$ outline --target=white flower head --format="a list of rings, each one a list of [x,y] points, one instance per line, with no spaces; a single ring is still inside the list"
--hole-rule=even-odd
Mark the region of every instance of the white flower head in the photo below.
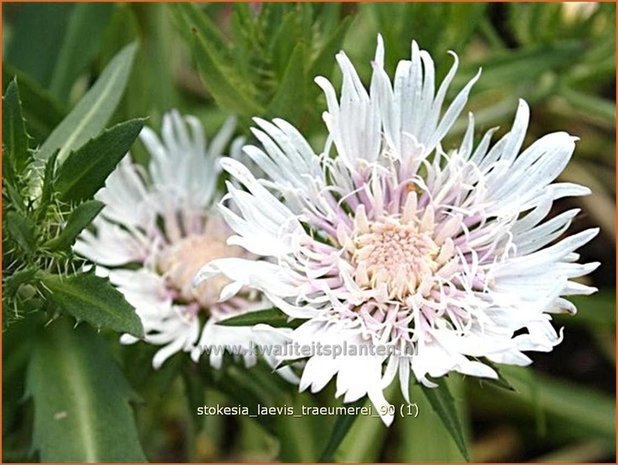
[[[76,252],[96,263],[99,272],[109,273],[110,280],[136,309],[144,327],[146,342],[163,346],[153,358],[153,367],[159,368],[168,357],[179,351],[189,352],[196,362],[207,348],[212,366],[220,367],[226,349],[241,353],[248,365],[255,363],[256,356],[250,344],[262,341],[264,336],[251,328],[219,326],[216,322],[228,317],[267,306],[256,291],[236,288],[228,298],[219,298],[232,283],[228,278],[221,276],[195,287],[192,282],[196,273],[204,263],[217,258],[230,257],[251,260],[251,254],[240,247],[226,242],[231,232],[214,206],[218,200],[217,181],[220,170],[217,163],[234,130],[235,122],[231,117],[208,146],[201,123],[193,116],[182,117],[176,110],[164,115],[161,139],[151,128],[144,128],[140,136],[150,155],[147,170],[126,157],[108,179],[105,186],[95,197],[106,205],[94,223],[95,232],[83,231],[74,247]],[[125,343],[137,342],[135,337],[125,334],[120,340]],[[238,138],[232,145],[232,153],[239,148],[243,141]]]
[[[465,105],[470,90],[478,75],[463,88],[446,109],[444,99],[458,65],[456,55],[452,68],[436,90],[433,59],[413,41],[411,60],[399,61],[393,82],[383,68],[383,44],[379,37],[369,91],[363,85],[345,53],[336,55],[344,78],[339,99],[331,83],[321,76],[315,80],[325,92],[328,109],[323,116],[330,136],[323,152],[316,154],[298,131],[280,119],[269,122],[258,119],[254,135],[261,144],[243,149],[270,179],[258,180],[236,160],[222,159],[221,164],[244,189],[231,185],[220,210],[236,234],[229,241],[264,259],[257,261],[235,258],[214,260],[199,272],[202,279],[214,279],[222,274],[242,285],[258,289],[291,317],[307,320],[290,335],[298,344],[345,344],[357,353],[312,353],[304,368],[299,388],[318,392],[335,376],[337,392],[347,403],[368,395],[388,425],[391,421],[383,391],[398,374],[403,396],[408,399],[410,374],[425,386],[435,386],[431,379],[454,371],[473,376],[496,378],[498,373],[482,360],[523,366],[532,362],[523,351],[550,351],[562,338],[551,325],[551,313],[575,312],[575,306],[562,296],[593,293],[595,289],[571,280],[593,271],[599,263],[579,264],[575,250],[597,235],[596,228],[559,240],[578,211],[571,210],[544,221],[556,198],[589,194],[588,188],[568,183],[552,183],[570,160],[576,138],[562,132],[547,135],[521,150],[529,119],[528,105],[521,101],[511,131],[492,145],[492,130],[475,145],[473,116],[460,146],[447,154],[440,145]],[[361,349],[388,348],[360,355]]]

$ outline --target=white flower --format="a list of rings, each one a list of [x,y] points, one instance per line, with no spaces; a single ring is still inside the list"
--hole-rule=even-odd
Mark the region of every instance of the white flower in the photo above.
[[[235,234],[229,242],[265,259],[253,262],[240,257],[214,260],[200,271],[200,279],[225,275],[239,284],[260,290],[289,316],[307,320],[291,334],[291,340],[300,344],[346,344],[357,348],[386,347],[390,351],[361,355],[350,353],[334,357],[314,351],[305,365],[299,388],[318,392],[336,375],[337,396],[351,403],[367,394],[388,425],[391,421],[383,391],[398,374],[402,393],[408,399],[410,373],[425,386],[436,386],[431,380],[453,371],[475,376],[497,378],[497,373],[481,360],[527,366],[531,361],[522,351],[550,351],[561,339],[552,326],[550,313],[575,312],[575,306],[561,296],[592,293],[595,289],[571,280],[595,270],[599,263],[579,264],[575,250],[597,235],[596,228],[559,240],[578,210],[568,211],[543,222],[556,198],[589,194],[587,187],[553,182],[567,164],[574,149],[575,138],[563,132],[549,134],[521,150],[529,119],[528,105],[521,101],[511,131],[492,145],[492,129],[474,146],[473,115],[460,147],[446,154],[441,143],[463,108],[476,77],[459,92],[446,110],[442,110],[445,95],[457,68],[457,59],[436,92],[433,59],[413,41],[411,61],[400,61],[392,83],[383,68],[383,44],[379,38],[369,93],[344,53],[336,56],[344,77],[339,100],[331,84],[321,76],[315,80],[325,91],[328,111],[323,114],[330,136],[324,151],[316,155],[300,133],[286,122],[276,119],[272,123],[258,119],[254,134],[264,148],[249,146],[244,150],[271,180],[258,180],[236,160],[224,159],[220,163],[245,189],[228,184],[229,192],[220,210]]]
[[[207,146],[202,126],[194,116],[181,117],[177,111],[164,115],[161,140],[150,128],[144,128],[140,136],[151,157],[147,171],[126,157],[108,179],[104,188],[95,197],[106,205],[94,223],[96,232],[84,231],[74,247],[75,251],[99,265],[98,269],[109,268],[109,278],[135,308],[144,326],[146,342],[164,346],[153,358],[153,366],[158,369],[168,357],[179,351],[189,352],[196,362],[206,349],[215,349],[209,351],[211,366],[220,367],[225,349],[242,354],[247,364],[255,364],[256,354],[251,351],[250,343],[263,342],[264,337],[250,328],[217,326],[216,321],[238,314],[267,306],[255,291],[234,288],[234,295],[220,300],[219,295],[231,281],[222,276],[196,287],[191,286],[194,275],[206,261],[223,257],[233,257],[251,260],[251,255],[239,246],[225,244],[230,232],[213,205],[217,202],[218,160],[234,129],[234,120],[228,120],[219,133]],[[133,336],[123,334],[121,341],[125,343],[137,342]]]

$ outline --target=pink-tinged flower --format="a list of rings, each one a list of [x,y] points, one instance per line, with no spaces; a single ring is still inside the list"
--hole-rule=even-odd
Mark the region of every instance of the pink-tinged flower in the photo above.
[[[344,52],[336,56],[344,78],[339,100],[331,83],[321,76],[315,80],[325,92],[328,109],[323,116],[330,136],[324,149],[317,155],[298,131],[285,121],[256,119],[255,136],[262,146],[246,146],[244,151],[270,178],[258,180],[236,160],[224,159],[220,163],[244,189],[231,185],[220,209],[235,234],[228,242],[264,259],[257,261],[239,257],[214,260],[202,269],[199,278],[217,279],[222,273],[240,286],[258,289],[290,317],[307,320],[290,334],[291,341],[310,346],[314,343],[355,346],[357,352],[333,356],[315,351],[304,366],[299,388],[318,392],[335,376],[337,393],[347,403],[368,395],[388,425],[391,421],[383,391],[398,375],[402,393],[407,400],[411,373],[424,386],[436,386],[431,380],[453,371],[480,377],[496,378],[498,373],[482,360],[523,366],[531,363],[524,351],[549,351],[563,339],[551,325],[551,313],[574,313],[576,309],[564,296],[593,293],[595,289],[572,280],[593,271],[599,263],[579,264],[575,250],[593,238],[599,231],[590,229],[560,240],[578,211],[571,210],[544,221],[556,198],[589,194],[587,187],[566,183],[552,183],[569,162],[577,139],[564,132],[548,134],[522,150],[529,117],[528,104],[520,102],[511,131],[492,145],[492,129],[475,145],[473,116],[460,146],[446,153],[441,143],[463,108],[476,77],[461,90],[445,110],[442,103],[457,69],[457,59],[436,91],[433,59],[413,41],[411,61],[399,61],[392,83],[383,67],[383,44],[379,38],[370,87],[367,91]],[[368,350],[383,345],[388,351]]]
[[[248,366],[256,362],[256,354],[251,351],[251,343],[267,342],[262,335],[249,328],[219,326],[216,321],[267,306],[256,291],[234,288],[234,294],[224,300],[218,297],[230,284],[230,279],[220,276],[195,288],[192,283],[195,274],[205,262],[224,257],[252,260],[251,254],[241,247],[225,243],[231,232],[213,206],[219,199],[217,188],[219,169],[217,163],[234,130],[234,120],[228,120],[219,133],[208,145],[200,122],[193,116],[181,117],[176,110],[164,115],[161,139],[148,127],[139,136],[150,154],[147,170],[126,157],[108,179],[104,188],[95,197],[106,205],[94,223],[95,232],[83,231],[74,248],[76,252],[96,263],[99,271],[109,272],[109,278],[135,308],[144,326],[146,342],[163,346],[153,358],[153,366],[158,369],[167,358],[179,351],[190,352],[195,362],[208,349],[211,366],[220,367],[225,349],[242,354]],[[121,342],[132,343],[138,341],[132,335],[122,335]],[[236,152],[242,141],[236,140]]]

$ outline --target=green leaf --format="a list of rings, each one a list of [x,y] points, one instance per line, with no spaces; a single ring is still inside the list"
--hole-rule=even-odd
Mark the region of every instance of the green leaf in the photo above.
[[[411,38],[415,39],[421,48],[427,49],[437,61],[437,74],[441,74],[444,65],[450,65],[450,61],[444,55],[446,51],[452,48],[460,52],[464,51],[470,37],[478,25],[478,20],[482,15],[483,6],[479,3],[469,3],[461,4],[450,2],[403,2],[387,6],[378,3],[368,2],[360,7],[370,15],[370,20],[384,36],[386,46],[385,53],[385,60],[387,69],[394,69],[394,65],[403,57],[409,56]],[[360,28],[356,27],[349,32],[364,43],[364,50],[375,48],[375,34],[367,34]],[[367,46],[367,40],[371,41],[371,46]]]
[[[204,383],[204,379],[199,372],[200,367],[192,362],[187,358],[181,372],[182,376],[187,407],[192,427],[191,432],[193,436],[203,428],[204,423],[200,417],[194,414],[196,406],[200,406],[205,404],[205,392],[206,387]]]
[[[567,425],[573,434],[597,437],[615,444],[615,420],[616,408],[614,396],[593,388],[588,387],[562,379],[556,379],[534,372],[534,384],[531,385],[530,369],[504,365],[502,369],[516,389],[517,393],[508,392],[504,390],[495,390],[493,395],[482,394],[483,400],[482,404],[483,408],[493,408],[503,413],[505,408],[521,414],[536,415],[536,409],[531,409],[530,404],[538,403],[540,409],[546,414]],[[477,397],[471,396],[472,400]]]
[[[5,50],[4,60],[22,70],[35,79],[43,86],[47,87],[50,81],[54,66],[62,45],[62,40],[69,16],[74,7],[71,3],[35,3],[18,5],[10,39]]]
[[[190,3],[174,3],[168,5],[179,24],[180,31],[189,43],[192,39],[192,27],[197,28],[211,44],[215,47],[223,54],[226,50],[226,39],[219,29],[197,5]],[[234,5],[235,9],[238,5]]]
[[[10,161],[16,175],[22,175],[32,159],[31,153],[28,146],[28,138],[24,121],[17,82],[14,79],[9,85],[2,99],[3,103],[2,108],[2,129],[3,161],[6,156]]]
[[[5,224],[8,235],[8,238],[18,245],[25,253],[30,254],[34,253],[36,246],[35,226],[30,218],[15,211],[10,211],[6,213]]]
[[[4,83],[12,82],[15,77],[19,83],[19,91],[24,119],[26,120],[27,132],[34,139],[32,146],[42,143],[59,123],[60,123],[65,115],[65,110],[62,104],[36,81],[24,73],[7,63],[3,63],[2,70],[2,78]]]
[[[273,32],[272,39],[267,41],[270,54],[272,57],[272,65],[276,72],[277,77],[281,79],[286,74],[286,67],[295,48],[300,44],[298,31],[299,11],[289,11],[281,16],[276,14],[272,10],[269,14],[262,13],[269,19],[275,17],[276,21],[272,28]],[[275,7],[280,5],[269,3],[264,7]]]
[[[136,50],[137,44],[133,43],[122,49],[110,62],[94,85],[50,135],[35,156],[43,164],[55,150],[59,149],[58,162],[62,164],[71,151],[76,150],[102,130],[116,108],[120,100],[127,83]]]
[[[2,184],[4,188],[3,197],[8,197],[13,204],[18,203],[20,209],[26,208],[20,193],[18,176],[16,174],[11,158],[7,156],[2,156]]]
[[[8,175],[5,171],[1,174],[4,176],[2,186],[3,190],[2,195],[4,200],[6,197],[5,206],[9,204],[17,211],[22,214],[27,214],[27,208],[25,200],[20,191],[16,186],[11,183],[7,182],[7,177]],[[4,157],[3,159],[3,169],[7,168],[6,167]]]
[[[312,415],[279,415],[275,417],[274,431],[279,443],[279,450],[277,456],[277,460],[284,463],[297,462],[306,463],[315,461],[317,454],[323,446],[323,435],[326,422],[330,423],[330,419]],[[301,412],[304,406],[315,406],[311,394],[306,392],[301,394],[287,395],[280,395],[275,402],[275,406],[285,405],[294,407],[294,412]]]
[[[524,82],[536,80],[543,73],[550,70],[557,71],[562,67],[572,64],[573,57],[582,52],[582,44],[574,41],[565,41],[554,45],[543,45],[534,47],[494,54],[491,58],[465,67],[468,72],[458,74],[453,81],[453,89],[459,89],[468,81],[472,74],[476,73],[481,66],[483,70],[483,78],[475,85],[476,93],[489,88],[497,88],[501,89],[514,84],[518,85]]]
[[[3,339],[2,344],[3,349],[2,358],[2,425],[4,433],[3,442],[3,462],[7,462],[7,432],[19,432],[28,407],[23,401],[25,392],[27,367],[31,356],[37,332],[37,328],[44,324],[39,315],[34,316],[16,321],[8,329],[4,330],[2,335]]]
[[[332,462],[333,457],[339,446],[344,439],[357,418],[359,415],[346,415],[348,414],[339,416],[336,421],[327,443],[322,452],[318,461],[321,462]],[[362,407],[366,401],[366,397],[364,397],[348,405],[351,407]]]
[[[357,463],[378,462],[383,448],[384,442],[389,430],[378,416],[370,415],[361,415],[360,414],[339,446],[335,455],[335,461],[339,463],[345,462],[346,463],[355,462]],[[404,442],[408,446],[408,442]]]
[[[498,368],[495,364],[486,359],[482,359],[482,363],[491,367],[499,375],[498,379],[488,378],[479,378],[479,382],[497,387],[508,391],[517,392],[516,388],[506,379],[504,375]]]
[[[65,102],[75,81],[80,74],[95,57],[101,44],[101,39],[115,5],[108,3],[82,3],[76,4],[70,15],[67,28],[54,68],[49,88],[52,93]]]
[[[574,90],[566,86],[562,86],[559,93],[572,107],[574,109],[583,111],[594,117],[601,118],[609,124],[614,125],[616,118],[616,105],[614,101]]]
[[[105,131],[68,156],[65,162],[59,167],[55,185],[59,198],[68,201],[79,201],[91,198],[104,184],[107,178],[127,152],[139,134],[144,124],[144,119],[134,119],[117,125]]]
[[[138,400],[102,339],[89,327],[82,325],[74,329],[65,321],[58,321],[40,332],[28,367],[27,380],[27,393],[34,401],[34,418],[33,447],[39,451],[41,462],[121,462],[146,461],[139,440],[130,402]]]
[[[231,39],[228,43],[226,57],[228,61],[234,65],[234,70],[241,80],[245,80],[259,90],[253,94],[262,103],[268,101],[265,95],[270,95],[271,90],[269,84],[273,84],[273,70],[271,64],[272,60],[267,56],[265,46],[271,42],[268,33],[268,21],[263,21],[269,17],[274,8],[279,8],[281,22],[286,21],[279,5],[268,3],[256,14],[248,3],[235,3],[230,18],[230,33]],[[288,37],[288,42],[296,42],[292,37]],[[206,36],[207,40],[213,40]]]
[[[501,375],[499,379],[483,378],[479,380],[481,383],[491,385],[501,389],[504,389],[510,391],[516,392],[516,390],[511,383],[510,383],[505,379]]]
[[[194,31],[193,51],[200,76],[206,87],[219,106],[228,111],[241,114],[258,114],[263,113],[262,106],[252,97],[251,82],[241,81],[234,68],[224,63],[212,46],[198,32]]]
[[[252,406],[263,405],[272,406],[279,405],[280,395],[274,404],[268,393],[262,390],[262,386],[257,385],[252,378],[254,373],[259,366],[255,366],[248,369],[242,369],[232,364],[227,364],[225,370],[207,370],[203,373],[208,377],[208,384],[215,386],[219,391],[223,393],[234,402],[241,405]],[[275,427],[276,417],[268,415],[256,417],[260,425],[272,434],[276,435]]]
[[[121,107],[122,119],[128,119],[138,115],[148,115],[154,125],[159,123],[163,111],[180,106],[178,92],[177,65],[181,64],[177,59],[179,43],[177,33],[172,26],[172,19],[165,4],[125,4],[117,7],[119,15],[115,14],[111,25],[117,33],[111,35],[108,29],[105,42],[106,46],[121,41],[127,42],[136,36],[140,36],[140,49],[136,58],[136,65],[126,90]],[[136,162],[142,161],[134,150]]]
[[[410,388],[410,400],[412,404],[410,410],[413,414],[402,418],[399,424],[403,437],[415,439],[410,443],[404,441],[396,446],[394,462],[441,462],[445,463],[454,462],[464,462],[466,458],[456,441],[449,431],[440,412],[424,393],[425,388],[413,384]],[[458,402],[459,396],[459,390],[463,387],[461,378],[450,375],[448,379],[440,379],[441,384],[448,384],[453,394],[453,402],[446,408],[454,410],[460,419],[465,413],[462,402]],[[435,438],[441,438],[438,442]],[[462,432],[462,437],[466,436]]]
[[[105,205],[101,202],[96,200],[90,200],[78,205],[72,212],[63,230],[58,236],[43,245],[51,250],[62,250],[69,249],[73,244],[80,233],[85,228],[92,222]]]
[[[445,29],[444,40],[442,41],[443,49],[456,49],[464,50],[464,46],[468,44],[471,37],[477,28],[479,28],[481,20],[486,17],[487,3],[449,3],[449,24]]]
[[[537,375],[535,371],[531,369],[522,370],[520,380],[523,380],[530,395],[530,402],[533,408],[537,433],[540,437],[546,434],[547,424],[546,414],[541,405],[539,384]]]
[[[143,328],[140,320],[132,306],[128,304],[121,293],[113,287],[108,280],[97,276],[92,273],[81,273],[66,277],[42,272],[38,276],[42,284],[43,290],[50,301],[63,311],[73,316],[79,321],[85,321],[97,328],[107,328],[120,332],[125,332],[138,337],[143,336]]]
[[[305,50],[305,46],[303,42],[299,42],[295,47],[287,63],[286,69],[277,91],[267,109],[266,113],[275,117],[281,117],[293,121],[295,117],[301,113],[304,106],[306,85],[305,84],[304,62],[306,61]]]
[[[616,324],[616,309],[615,305],[616,299],[615,292],[603,289],[593,295],[585,296],[569,296],[569,300],[573,302],[578,309],[577,315],[556,315],[556,319],[560,324],[565,323],[576,325],[580,324],[592,326],[595,330],[601,328],[614,328]]]
[[[462,424],[457,411],[454,400],[445,381],[443,380],[437,387],[433,388],[422,387],[422,391],[447,431],[454,441],[458,449],[466,460],[469,460],[465,437]]]
[[[253,97],[254,93],[251,82],[243,81],[235,70],[233,66],[223,53],[222,47],[217,47],[211,39],[213,35],[211,26],[204,20],[203,15],[196,7],[187,5],[183,6],[179,5],[173,10],[182,33],[186,36],[188,31],[193,31],[193,37],[191,41],[193,53],[200,76],[206,87],[219,106],[231,112],[247,115],[262,114],[263,110],[259,104]]]
[[[309,76],[314,77],[320,75],[328,77],[330,75],[335,64],[335,54],[342,48],[343,42],[352,20],[351,16],[344,18],[338,26],[325,41],[321,47],[318,54],[311,64],[308,74]]]
[[[216,325],[227,326],[253,326],[259,324],[267,324],[273,327],[294,327],[299,326],[293,322],[288,322],[289,317],[283,312],[276,308],[269,308],[271,309],[259,310],[250,312],[228,318],[217,322]]]
[[[56,161],[58,153],[57,150],[47,161],[45,167],[41,192],[38,205],[36,211],[36,217],[37,221],[43,221],[48,211],[48,208],[53,199],[55,191],[56,167]]]

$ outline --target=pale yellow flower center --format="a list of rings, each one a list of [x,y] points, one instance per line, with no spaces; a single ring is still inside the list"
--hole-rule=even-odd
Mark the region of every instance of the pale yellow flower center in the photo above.
[[[363,209],[358,209],[355,216],[354,227],[351,235],[341,234],[340,241],[349,252],[353,271],[353,278],[361,288],[382,290],[389,299],[403,300],[414,293],[426,295],[433,289],[440,274],[448,272],[449,268],[444,266],[454,257],[454,245],[452,240],[445,235],[449,228],[441,227],[438,232],[434,223],[434,211],[429,207],[419,216],[416,207],[416,194],[412,193],[408,198],[401,215],[391,215],[369,221]]]
[[[217,301],[221,291],[230,281],[221,274],[205,281],[196,286],[193,285],[193,280],[198,271],[208,262],[215,259],[227,257],[239,257],[243,255],[241,247],[228,245],[219,237],[208,235],[190,235],[166,247],[158,257],[157,264],[159,270],[168,280],[169,285],[179,292],[179,299],[185,302],[197,301],[203,307],[208,307]]]

